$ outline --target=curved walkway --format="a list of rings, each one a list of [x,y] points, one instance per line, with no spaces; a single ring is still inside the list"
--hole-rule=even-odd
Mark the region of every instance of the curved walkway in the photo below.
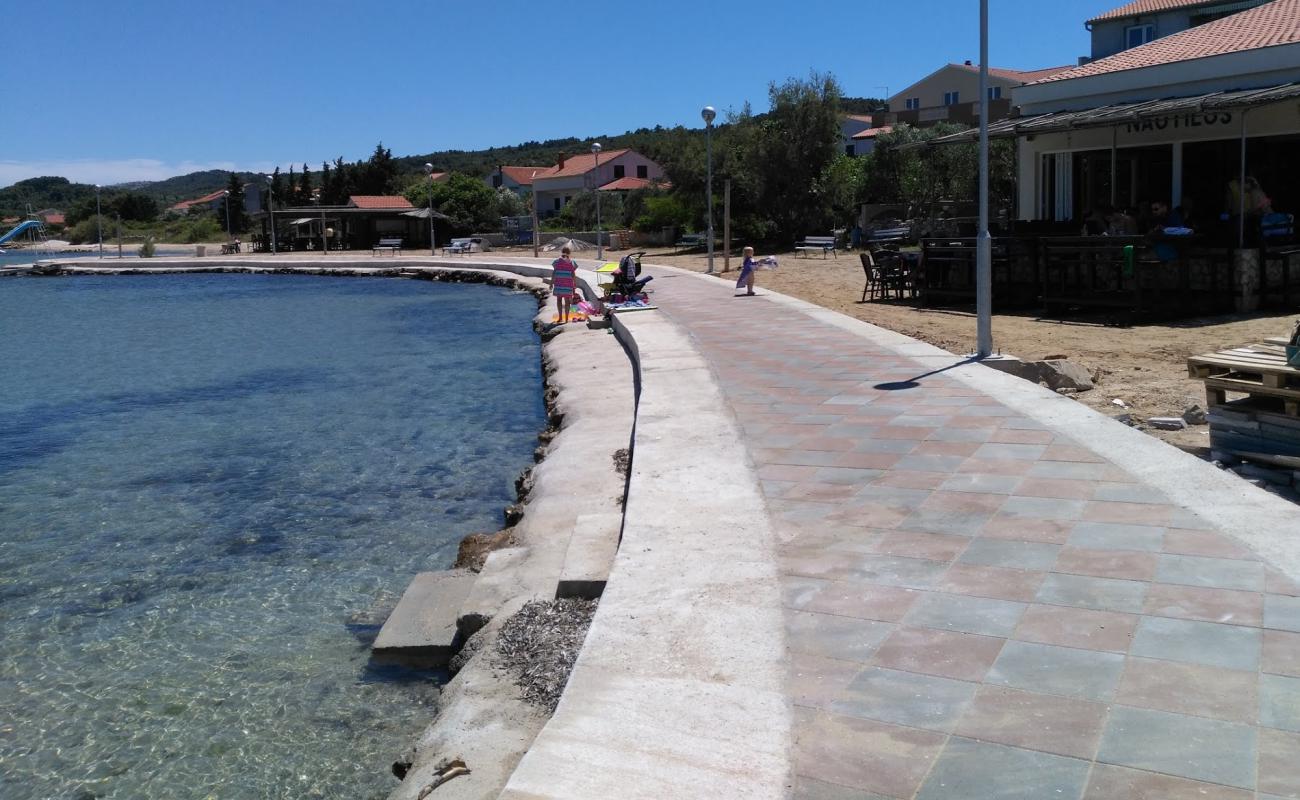
[[[1217,483],[1211,468],[1169,448],[1152,450],[1134,432],[1085,410],[1047,411],[1054,396],[909,340],[776,295],[732,298],[728,283],[656,267],[655,303],[690,334],[711,364],[748,445],[779,542],[789,664],[787,688],[795,708],[794,797],[804,800],[1047,798],[1203,798],[1245,800],[1300,797],[1300,587],[1273,564],[1293,570],[1297,547],[1284,536],[1300,533],[1294,508],[1253,487]],[[1249,531],[1255,551],[1151,485],[1179,483],[1217,493],[1241,513],[1275,528]],[[998,385],[1019,396],[1010,406],[985,390]]]

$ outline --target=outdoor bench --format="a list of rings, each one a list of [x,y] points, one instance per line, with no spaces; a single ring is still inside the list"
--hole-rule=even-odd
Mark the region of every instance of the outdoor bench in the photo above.
[[[377,254],[382,250],[387,250],[394,254],[399,254],[402,248],[403,240],[400,238],[381,238],[372,248],[372,256]]]
[[[802,254],[810,252],[821,252],[824,257],[829,253],[835,253],[835,236],[806,236],[803,240],[796,243],[795,250]]]
[[[674,248],[680,250],[692,249],[706,246],[707,242],[707,234],[688,234],[683,236],[675,243]]]

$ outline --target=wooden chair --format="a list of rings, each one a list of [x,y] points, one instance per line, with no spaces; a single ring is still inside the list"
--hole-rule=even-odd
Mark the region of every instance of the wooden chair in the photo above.
[[[864,272],[865,284],[861,302],[867,302],[869,294],[871,300],[881,299],[884,290],[882,275],[880,269],[876,264],[870,252],[859,253]]]

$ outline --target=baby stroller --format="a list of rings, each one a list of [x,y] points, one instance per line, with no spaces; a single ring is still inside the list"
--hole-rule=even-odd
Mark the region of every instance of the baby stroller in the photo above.
[[[641,268],[641,258],[646,252],[641,251],[628,254],[620,260],[619,268],[613,273],[614,278],[611,288],[611,299],[617,302],[624,300],[633,300],[643,295],[645,287],[654,277],[640,278]]]

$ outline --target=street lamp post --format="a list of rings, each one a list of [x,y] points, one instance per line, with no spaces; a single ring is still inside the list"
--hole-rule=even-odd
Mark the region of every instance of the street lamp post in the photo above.
[[[715,109],[711,106],[705,106],[701,111],[701,115],[706,125],[707,196],[707,273],[712,274],[714,270],[714,240],[712,167],[711,144],[711,132],[716,113]]]
[[[436,256],[436,243],[434,221],[433,199],[434,177],[434,166],[430,163],[425,164],[426,171],[429,176],[429,225],[431,245],[431,256]]]
[[[977,243],[976,299],[977,303],[977,356],[983,358],[992,355],[991,304],[992,285],[991,270],[991,235],[989,231],[989,192],[988,33],[988,0],[980,0],[979,147],[979,229]]]
[[[595,195],[596,220],[597,232],[597,260],[603,263],[603,245],[600,207],[599,166],[599,155],[603,146],[598,141],[590,146],[595,159],[595,176],[593,180]]]
[[[229,203],[229,198],[230,194],[229,190],[225,190],[223,193],[225,208],[225,212],[228,244],[233,237],[233,232],[231,222]]]
[[[322,250],[322,255],[328,255],[328,241],[326,223],[325,210],[323,202],[323,195],[317,194],[317,201],[321,216],[321,228]]]
[[[103,259],[102,217],[100,196],[101,186],[97,184],[95,185],[96,193],[96,209],[98,248],[98,258]]]
[[[272,175],[265,175],[268,185],[268,202],[267,207],[270,223],[271,243],[273,255],[277,254],[277,249],[276,232],[274,220],[274,196],[272,186]]]

